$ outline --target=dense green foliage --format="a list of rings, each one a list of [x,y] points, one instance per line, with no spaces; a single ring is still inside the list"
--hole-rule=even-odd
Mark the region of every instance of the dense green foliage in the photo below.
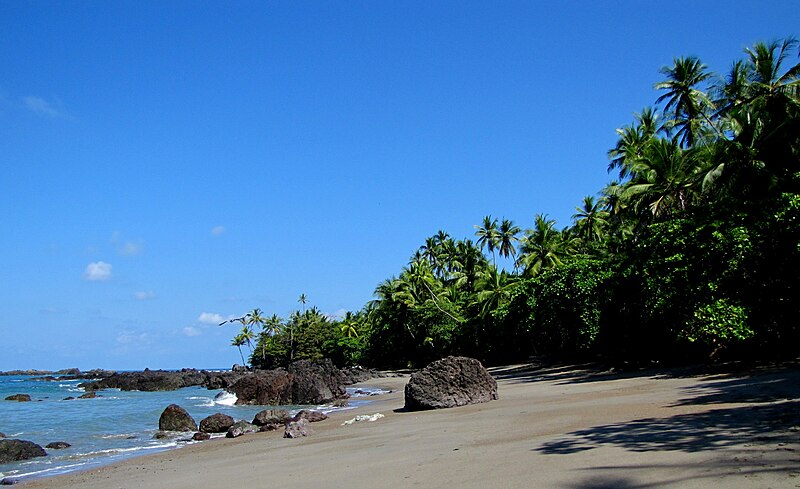
[[[258,366],[282,365],[296,359],[330,357],[340,364],[364,363],[380,367],[418,366],[447,354],[466,354],[491,363],[514,361],[533,355],[593,355],[616,359],[684,361],[701,358],[796,355],[800,294],[796,270],[800,270],[800,69],[797,41],[790,39],[753,45],[725,76],[716,75],[695,57],[676,58],[672,66],[663,68],[656,105],[636,114],[632,124],[618,129],[619,141],[609,152],[609,170],[619,177],[600,191],[598,197],[585,197],[573,216],[573,225],[561,230],[545,215],[536,215],[526,231],[509,220],[487,216],[476,226],[475,239],[455,240],[442,230],[427,239],[398,275],[377,285],[374,301],[342,318],[327,318],[314,308],[300,310],[288,318],[261,318],[259,309],[238,320],[244,328],[232,344],[252,347],[251,363]],[[498,257],[514,266],[510,272],[497,264]]]

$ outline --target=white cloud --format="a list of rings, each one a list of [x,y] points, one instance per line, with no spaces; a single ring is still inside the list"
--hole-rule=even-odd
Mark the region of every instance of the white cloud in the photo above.
[[[90,281],[104,281],[111,278],[112,270],[112,265],[102,261],[97,262],[93,262],[87,265],[84,274],[84,279]]]
[[[196,321],[206,324],[218,324],[226,320],[220,314],[207,312],[202,312]]]
[[[120,332],[117,336],[116,340],[118,344],[125,345],[142,345],[147,344],[151,342],[151,335],[145,332],[140,332],[128,330],[125,330]]]
[[[142,252],[143,248],[143,244],[140,242],[135,242],[129,241],[117,247],[118,253],[125,256],[133,256],[138,255]]]
[[[141,301],[153,299],[155,298],[155,293],[152,291],[138,291],[134,293],[134,298]]]
[[[182,331],[185,336],[192,337],[198,336],[202,334],[202,332],[198,329],[191,326],[185,326]]]
[[[62,114],[47,101],[41,97],[33,96],[25,96],[22,100],[25,107],[29,110],[39,115],[50,117],[57,117]]]
[[[211,234],[214,236],[219,236],[223,234],[226,230],[226,228],[225,227],[220,225],[221,226],[216,226],[211,229]]]

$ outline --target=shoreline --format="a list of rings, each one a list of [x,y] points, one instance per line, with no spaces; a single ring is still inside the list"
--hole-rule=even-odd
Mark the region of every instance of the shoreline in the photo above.
[[[561,366],[545,368],[519,366],[490,369],[499,386],[499,400],[445,410],[403,412],[403,388],[409,376],[378,378],[356,384],[393,390],[390,394],[374,397],[369,404],[341,412],[312,426],[314,432],[310,437],[291,440],[273,432],[248,435],[234,439],[215,439],[174,450],[137,457],[95,469],[21,482],[28,489],[51,488],[210,488],[233,483],[242,488],[261,488],[268,479],[271,486],[306,488],[330,487],[377,488],[412,487],[620,487],[795,487],[800,479],[800,370],[795,365],[747,372],[690,374],[670,370],[596,375],[579,367]],[[386,418],[344,426],[340,424],[358,414],[383,413]]]

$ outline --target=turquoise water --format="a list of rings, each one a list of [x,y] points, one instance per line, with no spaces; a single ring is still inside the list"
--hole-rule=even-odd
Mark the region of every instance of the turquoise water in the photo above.
[[[34,377],[20,376],[0,376],[0,431],[10,438],[28,440],[43,446],[54,441],[64,441],[71,444],[70,448],[59,450],[46,449],[49,455],[26,461],[0,465],[0,480],[6,477],[19,481],[31,478],[44,477],[105,464],[125,458],[179,447],[193,442],[181,441],[192,434],[176,434],[171,438],[156,440],[152,437],[158,430],[158,420],[165,407],[174,403],[186,409],[198,423],[205,417],[218,412],[228,414],[237,420],[242,419],[249,421],[265,406],[236,406],[230,405],[236,398],[226,394],[214,399],[224,391],[193,387],[165,392],[122,391],[115,389],[98,391],[98,397],[90,399],[62,400],[70,396],[77,398],[84,391],[76,386],[84,380],[44,381],[32,381]],[[5,397],[19,393],[30,394],[32,402],[5,401]],[[336,410],[329,406],[312,406],[326,412]],[[350,408],[365,402],[365,400],[350,400]],[[295,411],[309,406],[283,406]]]

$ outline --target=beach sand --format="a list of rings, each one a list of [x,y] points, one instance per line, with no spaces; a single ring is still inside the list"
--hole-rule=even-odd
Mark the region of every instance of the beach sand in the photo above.
[[[364,384],[394,390],[357,409],[337,413],[328,420],[313,424],[314,435],[301,439],[283,439],[280,433],[261,433],[233,439],[217,439],[92,470],[23,483],[25,489],[52,488],[112,489],[133,488],[169,489],[226,488],[558,488],[800,488],[800,371],[796,364],[734,373],[702,373],[672,370],[625,373],[603,373],[577,366],[520,366],[491,369],[498,381],[500,399],[487,403],[437,411],[403,412],[403,389],[408,377],[374,379]],[[343,427],[342,422],[360,414],[384,413],[384,418]]]

